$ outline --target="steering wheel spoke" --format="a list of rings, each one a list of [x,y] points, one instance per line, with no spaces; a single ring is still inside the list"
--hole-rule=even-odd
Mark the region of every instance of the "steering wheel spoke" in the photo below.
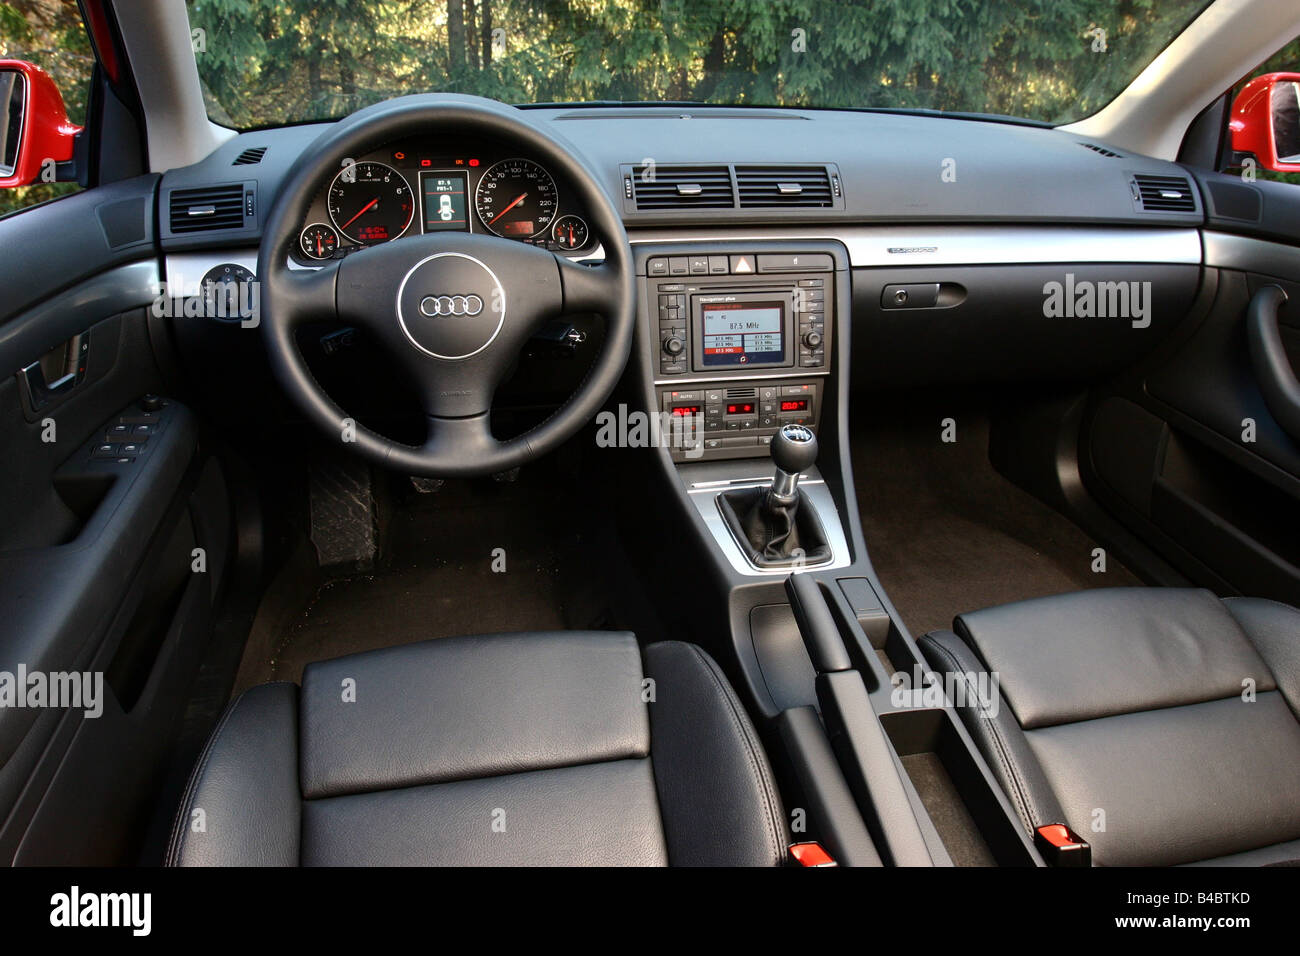
[[[476,463],[494,456],[502,445],[493,435],[490,426],[490,413],[485,411],[481,414],[465,417],[449,417],[429,415],[427,437],[421,450],[426,456],[449,464],[440,470],[441,475],[455,476],[459,473],[472,474],[477,473]]]
[[[340,267],[338,262],[332,261],[320,267],[299,269],[282,268],[275,282],[272,305],[272,314],[275,320],[291,327],[310,321],[328,321],[337,317],[336,290]]]
[[[607,315],[620,303],[620,277],[617,270],[606,261],[593,266],[583,265],[557,253],[555,257],[559,269],[563,298],[563,313],[569,315],[580,313],[595,313]]]

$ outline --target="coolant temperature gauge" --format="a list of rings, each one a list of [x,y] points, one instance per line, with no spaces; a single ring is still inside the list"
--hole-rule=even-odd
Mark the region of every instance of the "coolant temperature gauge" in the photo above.
[[[331,225],[319,222],[308,225],[302,232],[300,236],[300,247],[304,255],[317,260],[330,259],[339,247],[339,237],[337,232]]]
[[[552,238],[562,249],[579,249],[585,246],[588,240],[588,227],[584,220],[575,215],[567,215],[560,218],[553,227],[551,232]]]

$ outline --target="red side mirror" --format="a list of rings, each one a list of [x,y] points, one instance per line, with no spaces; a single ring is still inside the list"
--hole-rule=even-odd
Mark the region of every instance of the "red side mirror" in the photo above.
[[[61,94],[51,77],[39,67],[25,61],[0,60],[0,189],[24,186],[40,181],[55,181],[54,163],[72,160],[76,137],[83,129],[69,121]]]
[[[1300,172],[1300,73],[1271,73],[1254,78],[1240,91],[1233,105],[1229,123],[1233,152],[1241,154],[1253,154],[1261,168],[1277,172]]]

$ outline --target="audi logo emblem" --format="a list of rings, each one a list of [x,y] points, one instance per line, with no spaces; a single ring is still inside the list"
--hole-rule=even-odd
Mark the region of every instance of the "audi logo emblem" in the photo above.
[[[483,310],[483,301],[478,295],[439,295],[437,296],[426,296],[420,301],[419,308],[420,312],[428,317],[451,316],[475,316]]]

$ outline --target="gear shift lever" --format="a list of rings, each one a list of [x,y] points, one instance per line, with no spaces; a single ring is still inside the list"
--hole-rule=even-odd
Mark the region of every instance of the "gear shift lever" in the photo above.
[[[768,506],[788,507],[794,504],[798,496],[798,484],[801,474],[815,463],[817,456],[817,440],[813,431],[805,426],[796,424],[786,424],[781,427],[773,438],[770,448],[771,457],[776,469],[768,495]]]
[[[751,564],[759,568],[787,568],[819,565],[831,559],[831,550],[813,505],[799,486],[801,473],[816,463],[817,439],[812,430],[802,425],[786,424],[773,437],[769,451],[776,471],[769,487],[757,486],[722,492],[718,500],[722,515],[736,540],[746,552]]]

